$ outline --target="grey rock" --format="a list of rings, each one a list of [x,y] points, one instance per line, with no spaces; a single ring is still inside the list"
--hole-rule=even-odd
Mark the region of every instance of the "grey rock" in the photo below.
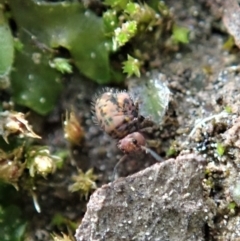
[[[204,177],[204,161],[201,157],[194,154],[187,154],[174,159],[170,159],[164,162],[156,164],[131,176],[124,178],[120,178],[111,184],[105,185],[101,188],[97,189],[91,197],[87,207],[87,211],[82,221],[75,234],[77,241],[111,241],[130,240],[145,241],[149,240],[154,241],[187,241],[204,240],[204,226],[211,210],[208,207],[203,196],[203,189],[201,183]]]

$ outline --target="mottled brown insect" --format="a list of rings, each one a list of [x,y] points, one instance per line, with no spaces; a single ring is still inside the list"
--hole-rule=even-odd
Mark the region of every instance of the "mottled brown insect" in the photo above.
[[[139,125],[143,122],[144,118],[141,116],[139,116],[138,104],[134,102],[129,93],[125,92],[119,92],[112,89],[108,89],[108,90],[97,97],[94,104],[94,109],[96,120],[103,130],[112,137],[116,139],[120,139],[133,132],[139,130]]]
[[[133,99],[131,98],[130,94],[125,91],[121,92],[117,91],[113,89],[106,89],[105,91],[96,97],[93,106],[93,111],[95,115],[95,122],[100,125],[103,130],[113,138],[118,139],[118,143],[117,145],[120,150],[126,154],[135,153],[143,150],[150,153],[153,157],[159,161],[162,160],[155,152],[146,147],[146,143],[145,138],[142,133],[139,132],[142,128],[153,124],[153,123],[139,114],[138,102],[134,103]]]

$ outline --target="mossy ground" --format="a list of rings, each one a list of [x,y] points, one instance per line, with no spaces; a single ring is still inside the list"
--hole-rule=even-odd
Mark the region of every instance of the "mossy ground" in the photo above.
[[[157,69],[169,77],[169,86],[171,93],[171,101],[162,126],[150,130],[148,134],[150,146],[166,160],[170,149],[172,155],[176,156],[184,152],[195,152],[203,155],[210,164],[205,182],[206,198],[212,199],[216,206],[216,215],[214,220],[210,220],[206,232],[206,240],[233,240],[230,234],[238,224],[239,211],[238,206],[232,211],[227,208],[232,200],[230,196],[230,188],[238,178],[239,166],[239,149],[231,142],[226,143],[228,136],[221,135],[232,126],[234,118],[239,115],[239,71],[225,72],[226,68],[239,62],[239,53],[236,48],[229,51],[224,50],[223,46],[228,36],[222,29],[219,12],[219,7],[210,1],[187,1],[166,1],[167,6],[172,6],[176,22],[191,28],[189,44],[181,45],[173,51],[158,49],[156,45],[150,52],[144,53],[149,62],[146,71]],[[70,150],[62,169],[45,179],[39,179],[36,192],[41,210],[40,215],[34,208],[31,196],[20,190],[21,207],[24,217],[28,221],[27,232],[27,240],[49,240],[51,233],[69,232],[75,234],[73,230],[67,228],[70,222],[80,223],[86,209],[87,200],[80,199],[80,194],[68,192],[72,176],[77,173],[77,167],[85,171],[92,167],[98,176],[97,186],[110,182],[114,166],[123,154],[116,148],[116,142],[102,132],[92,121],[91,107],[90,103],[95,93],[103,88],[77,73],[65,77],[63,92],[51,114],[44,118],[32,112],[31,117],[35,132],[43,137],[41,144],[48,145],[55,151],[62,149]],[[80,146],[70,147],[64,139],[62,124],[62,118],[66,110],[73,109],[80,119],[85,133],[84,140]],[[141,152],[138,156],[130,156],[118,169],[119,176],[126,176],[143,169],[154,163],[154,159]],[[223,112],[226,107],[230,107],[233,113],[222,119],[209,121],[196,130],[192,138],[188,136],[197,121]],[[224,155],[219,158],[215,144],[220,142],[227,146]],[[53,224],[54,217],[58,214],[67,219],[60,225]],[[127,89],[127,84],[118,87]],[[151,43],[151,38],[146,44]]]

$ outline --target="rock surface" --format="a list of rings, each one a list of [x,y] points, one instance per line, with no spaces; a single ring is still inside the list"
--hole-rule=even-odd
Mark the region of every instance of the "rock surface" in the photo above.
[[[170,241],[204,240],[204,233],[203,231],[206,220],[211,213],[204,199],[203,190],[201,183],[204,177],[204,161],[201,157],[194,154],[186,154],[174,159],[170,159],[162,163],[158,163],[146,169],[126,178],[121,178],[110,184],[98,189],[91,197],[87,207],[87,211],[75,235],[77,241],[88,241],[133,240]]]

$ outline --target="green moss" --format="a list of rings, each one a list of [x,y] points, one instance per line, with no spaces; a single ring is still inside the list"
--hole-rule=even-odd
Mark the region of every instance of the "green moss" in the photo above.
[[[135,14],[138,12],[140,7],[139,4],[131,2],[129,2],[126,6],[125,10],[124,11],[128,14],[130,15]]]
[[[132,76],[133,75],[137,75],[135,76],[140,77],[140,68],[141,64],[138,60],[134,58],[129,55],[128,54],[128,58],[127,61],[123,62],[123,73],[126,73],[128,77]]]
[[[136,48],[141,52],[141,47],[134,44],[140,38],[141,42],[148,41],[148,34],[154,31],[158,32],[157,36],[168,33],[172,26],[173,20],[169,10],[166,5],[161,2],[153,1],[151,2],[158,9],[154,9],[145,3],[136,3],[132,1],[120,0],[107,0],[104,2],[109,8],[103,13],[103,17],[99,17],[89,10],[85,9],[82,3],[78,1],[71,1],[51,2],[27,0],[6,0],[10,8],[11,18],[15,21],[17,28],[17,36],[14,69],[11,75],[11,83],[13,99],[17,104],[29,107],[40,114],[45,115],[49,113],[54,107],[60,93],[63,88],[61,80],[61,73],[71,73],[72,69],[68,60],[62,61],[66,56],[71,59],[71,64],[75,65],[84,75],[100,84],[106,84],[112,81],[119,82],[123,79],[119,72],[116,73],[110,66],[109,59],[109,54],[114,51],[120,51],[121,47],[132,42],[133,44],[133,59],[136,59]],[[128,64],[129,58],[124,64],[124,72],[129,76],[133,74],[140,76],[140,70],[141,56],[139,61]],[[183,29],[176,28],[174,34],[180,42],[185,42],[183,35]],[[68,54],[61,56],[63,47]]]
[[[230,35],[226,41],[225,41],[223,45],[223,49],[229,51],[235,46],[235,42],[233,37],[231,36]]]
[[[135,21],[129,21],[125,23],[120,27],[115,29],[114,34],[113,43],[114,41],[114,47],[113,45],[114,50],[116,50],[120,47],[124,45],[136,34],[137,30],[137,22]]]
[[[56,226],[60,229],[61,229],[61,227],[67,226],[70,230],[74,231],[76,230],[78,225],[62,215],[63,214],[57,213],[53,216],[51,223],[51,225]]]
[[[225,106],[224,110],[229,114],[233,113],[232,112],[232,108],[229,106]]]
[[[51,155],[48,147],[46,146],[31,146],[26,150],[25,157],[25,161],[26,165],[29,170],[29,173],[31,177],[35,177],[36,175],[40,175],[44,177],[48,176],[47,175],[55,172],[57,165],[58,162],[62,162],[62,161],[59,156]]]
[[[52,235],[53,241],[75,241],[74,237],[66,235],[67,234],[61,233],[61,235],[54,234]]]
[[[105,33],[111,37],[112,36],[114,31],[118,25],[119,21],[117,16],[117,12],[114,10],[110,9],[105,12],[104,11],[103,17],[105,32]]]
[[[220,157],[224,155],[226,147],[225,149],[225,146],[223,144],[218,142],[216,147],[217,151],[217,153]]]
[[[126,6],[128,2],[128,0],[104,0],[104,4],[105,4],[113,8],[118,9],[124,9]]]
[[[189,29],[175,25],[174,24],[173,30],[173,34],[172,36],[174,41],[178,42],[176,43],[180,43],[187,44],[189,41]]]
[[[236,207],[236,203],[234,202],[230,202],[228,205],[228,209],[230,210],[234,210]]]
[[[72,178],[72,179],[74,183],[69,186],[69,191],[74,192],[79,192],[81,198],[84,197],[85,197],[86,200],[91,191],[97,188],[95,181],[97,180],[97,176],[93,173],[93,169],[89,169],[85,174],[80,168],[78,171],[78,175],[74,175]]]
[[[52,62],[50,64],[51,67],[54,68],[59,71],[63,74],[66,73],[70,73],[68,74],[72,73],[72,68],[71,64],[70,64],[68,59],[62,58],[54,58]]]
[[[212,179],[210,178],[208,179],[207,179],[205,184],[209,187],[212,188],[214,187],[214,183]]]
[[[171,157],[176,155],[177,151],[174,147],[170,147],[167,151],[166,155],[167,157]]]

